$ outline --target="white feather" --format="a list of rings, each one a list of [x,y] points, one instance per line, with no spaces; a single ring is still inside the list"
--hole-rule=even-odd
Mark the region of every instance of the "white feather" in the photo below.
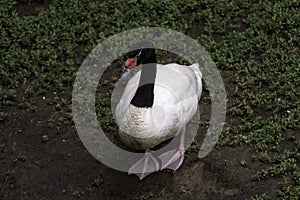
[[[200,98],[202,90],[202,84],[201,80],[202,76],[197,63],[189,66],[185,66],[173,63],[171,64],[163,65],[157,64],[157,71],[154,89],[154,102],[152,108],[139,108],[129,104],[137,89],[140,77],[141,71],[137,72],[128,82],[120,101],[117,106],[116,111],[116,117],[120,132],[119,131],[121,139],[128,145],[134,148],[143,150],[154,147],[160,143],[177,135],[179,130],[190,120],[197,110],[198,102]]]

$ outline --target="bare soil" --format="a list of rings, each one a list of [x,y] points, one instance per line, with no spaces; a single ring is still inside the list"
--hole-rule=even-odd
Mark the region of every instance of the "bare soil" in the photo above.
[[[78,136],[74,125],[66,125],[58,130],[47,125],[48,116],[56,116],[55,107],[46,103],[46,99],[54,98],[55,95],[71,98],[71,91],[60,94],[46,94],[44,100],[42,96],[36,96],[37,106],[36,111],[24,111],[16,106],[9,108],[9,119],[1,127],[0,148],[1,154],[0,158],[1,166],[0,171],[1,181],[0,199],[20,199],[250,199],[254,194],[271,193],[278,186],[268,180],[257,182],[251,180],[251,175],[263,166],[260,162],[256,162],[252,157],[255,153],[250,147],[244,146],[232,148],[226,147],[219,150],[214,150],[205,158],[199,159],[196,152],[188,154],[182,166],[177,172],[163,171],[152,174],[140,182],[136,176],[114,170],[97,161],[84,147]],[[230,107],[232,98],[231,81],[233,75],[231,71],[221,71],[227,89]],[[204,92],[203,99],[200,103],[202,119],[209,118],[209,102],[205,100],[208,95]],[[199,128],[200,134],[207,129]],[[231,119],[229,115],[227,121]]]

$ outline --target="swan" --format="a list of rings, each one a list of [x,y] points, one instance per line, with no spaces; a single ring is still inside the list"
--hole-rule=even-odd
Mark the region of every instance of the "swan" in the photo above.
[[[156,54],[154,48],[144,48],[142,46],[153,47],[153,43],[145,42],[137,45],[139,49],[129,52],[124,65],[123,80],[137,65],[142,65],[141,70],[136,73],[128,82],[116,108],[116,121],[119,127],[119,134],[120,138],[126,145],[138,150],[145,150],[144,157],[129,168],[128,174],[135,174],[141,180],[150,174],[159,170],[168,169],[176,171],[181,165],[184,159],[184,153],[185,149],[184,142],[186,125],[197,110],[198,102],[201,96],[202,88],[202,74],[199,69],[199,64],[197,63],[187,66],[172,63],[164,65],[157,64]],[[161,161],[161,164],[151,153],[150,149],[161,143],[177,135],[181,134],[179,147],[170,151],[164,153],[158,157]]]

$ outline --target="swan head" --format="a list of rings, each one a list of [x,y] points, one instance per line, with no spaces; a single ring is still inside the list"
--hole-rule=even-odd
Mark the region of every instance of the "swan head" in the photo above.
[[[124,78],[128,76],[133,69],[137,66],[141,64],[154,63],[156,63],[156,56],[154,47],[152,43],[150,42],[146,42],[142,41],[144,42],[140,42],[131,47],[130,49],[134,49],[125,55],[125,61],[123,66],[123,70],[122,77],[120,78]]]

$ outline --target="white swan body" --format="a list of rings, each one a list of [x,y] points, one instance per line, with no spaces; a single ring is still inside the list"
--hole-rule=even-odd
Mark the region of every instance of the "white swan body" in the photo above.
[[[122,140],[127,145],[136,149],[145,150],[153,147],[166,140],[176,136],[192,117],[196,111],[202,90],[201,74],[198,63],[188,66],[171,63],[172,64],[163,65],[157,64],[157,69],[154,88],[154,101],[152,107],[144,108],[133,106],[130,102],[136,92],[140,78],[141,71],[137,72],[128,82],[120,101],[116,108],[116,118],[119,129],[119,133]]]

